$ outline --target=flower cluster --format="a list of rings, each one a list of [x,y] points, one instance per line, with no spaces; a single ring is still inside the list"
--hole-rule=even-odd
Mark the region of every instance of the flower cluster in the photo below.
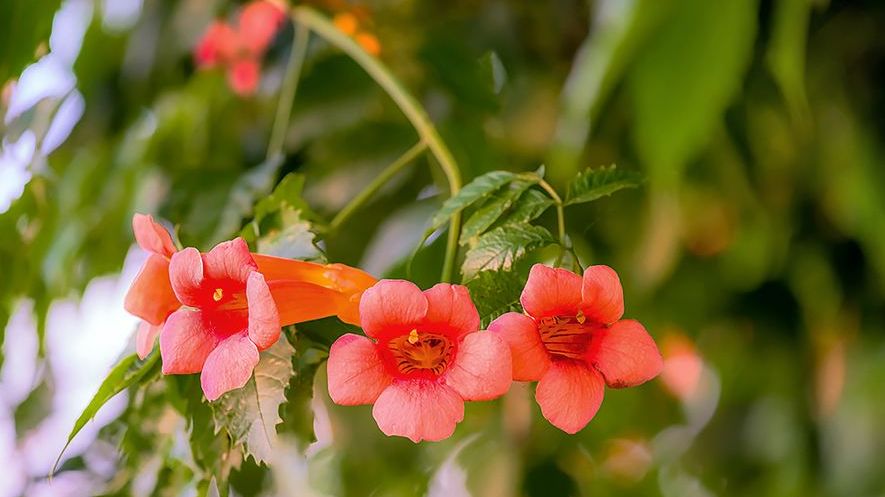
[[[209,26],[195,48],[194,57],[197,67],[204,69],[219,66],[226,70],[229,85],[237,94],[245,96],[253,93],[257,88],[260,77],[260,65],[261,59],[286,17],[284,6],[272,0],[256,0],[245,6],[240,13],[237,24],[233,25],[218,19]]]
[[[167,231],[149,216],[136,214],[132,226],[139,246],[150,254],[129,290],[124,305],[127,311],[143,319],[136,338],[138,355],[143,358],[149,354],[158,335],[164,374],[183,374],[200,373],[203,390],[208,400],[215,400],[225,392],[244,386],[258,361],[260,351],[268,348],[279,339],[281,326],[337,315],[345,322],[359,323],[359,298],[363,291],[375,283],[375,279],[363,271],[341,264],[325,265],[252,253],[242,238],[221,243],[205,254],[192,247],[178,251]]]
[[[373,404],[373,416],[384,434],[407,437],[413,441],[447,439],[464,416],[464,401],[488,401],[506,393],[513,381],[538,381],[535,397],[545,419],[569,434],[579,432],[594,416],[602,403],[605,386],[619,388],[639,385],[660,374],[663,362],[655,342],[638,321],[621,319],[624,311],[623,291],[617,273],[607,266],[591,266],[581,275],[540,264],[533,265],[520,299],[524,313],[509,312],[495,319],[486,330],[480,330],[480,317],[465,286],[441,283],[423,291],[407,280],[377,280],[363,271],[341,264],[319,264],[252,253],[241,238],[223,242],[204,254],[194,248],[177,250],[169,233],[149,216],[137,214],[132,222],[137,242],[149,254],[125,301],[126,310],[144,319],[137,336],[137,351],[142,358],[149,353],[158,334],[164,375],[200,373],[203,390],[209,401],[246,384],[259,360],[259,353],[279,340],[281,326],[331,316],[361,327],[366,335],[347,333],[333,342],[328,359],[328,389],[333,402],[344,405]]]

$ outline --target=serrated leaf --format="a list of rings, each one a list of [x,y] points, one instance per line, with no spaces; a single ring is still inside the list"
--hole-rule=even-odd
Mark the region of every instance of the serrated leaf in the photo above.
[[[242,445],[246,456],[252,456],[257,463],[269,461],[277,436],[276,425],[282,422],[279,412],[280,406],[286,402],[285,392],[294,373],[292,358],[295,351],[283,335],[276,344],[261,353],[260,359],[250,379],[244,387],[228,392],[211,404],[214,415],[216,431],[223,429],[229,434],[234,445]]]
[[[468,289],[480,315],[482,328],[486,328],[492,320],[507,312],[520,310],[519,299],[526,279],[513,271],[481,271],[472,279],[465,284]]]
[[[523,193],[515,203],[510,211],[497,220],[493,227],[501,226],[509,224],[518,224],[527,223],[536,219],[554,204],[553,200],[543,192],[536,189],[529,189]]]
[[[492,171],[476,178],[465,186],[454,196],[446,200],[443,205],[433,218],[428,232],[432,232],[444,225],[452,215],[460,211],[478,201],[484,198],[514,179],[517,175],[514,173],[506,171]]]
[[[111,371],[102,383],[92,399],[76,421],[69,435],[65,444],[57,458],[50,473],[54,473],[65,451],[73,439],[82,429],[108,401],[127,388],[137,383],[149,373],[159,361],[159,352],[155,350],[144,360],[139,360],[136,354],[129,355],[121,360]]]
[[[459,244],[464,245],[474,242],[478,236],[482,234],[510,209],[521,194],[537,182],[537,180],[513,179],[503,192],[497,194],[478,209],[470,216],[463,226]]]
[[[569,205],[589,202],[611,194],[621,189],[638,187],[642,182],[642,175],[636,172],[622,169],[618,169],[615,164],[607,167],[589,168],[579,173],[570,184],[564,205]]]
[[[312,225],[301,217],[301,213],[286,206],[281,212],[282,224],[282,229],[270,231],[265,236],[258,238],[257,243],[258,252],[268,255],[296,259],[315,261],[325,261],[325,257],[317,246],[315,240],[316,236],[311,230]]]
[[[305,175],[294,173],[290,173],[284,177],[274,189],[272,193],[258,202],[254,208],[254,222],[259,223],[271,213],[283,210],[287,208],[301,212],[304,219],[316,219],[316,215],[311,210],[309,206],[303,197],[303,191],[305,180]]]
[[[288,401],[283,410],[283,423],[280,427],[280,432],[294,434],[297,443],[303,450],[315,440],[313,411],[310,404],[313,397],[313,384],[317,369],[328,356],[328,350],[313,341],[302,333],[294,333],[295,353],[293,357],[294,374],[290,381],[287,395]]]
[[[462,268],[462,273],[466,279],[473,276],[481,271],[492,270],[508,270],[512,267],[514,262],[522,258],[530,251],[555,243],[553,236],[543,227],[527,225],[508,225],[499,227],[481,236],[474,247],[467,252]]]

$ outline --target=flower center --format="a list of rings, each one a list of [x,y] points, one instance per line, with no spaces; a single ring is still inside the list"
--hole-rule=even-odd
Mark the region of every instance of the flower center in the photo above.
[[[393,356],[394,362],[399,372],[406,374],[424,371],[431,372],[438,375],[444,372],[451,360],[453,353],[453,345],[445,336],[429,333],[420,333],[416,330],[412,330],[409,335],[401,336],[390,340],[388,347]]]
[[[553,355],[573,359],[583,359],[587,350],[593,327],[586,323],[586,318],[580,310],[575,316],[558,316],[541,318],[538,322],[538,326],[542,342],[549,353]]]
[[[212,297],[215,302],[219,302],[223,297],[224,293],[222,288],[216,288],[212,296]]]

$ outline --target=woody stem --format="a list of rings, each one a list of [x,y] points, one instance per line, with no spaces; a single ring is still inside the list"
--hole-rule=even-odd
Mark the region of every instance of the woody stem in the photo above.
[[[361,192],[353,199],[334,217],[329,226],[330,231],[335,231],[356,211],[365,204],[394,176],[413,161],[417,156],[427,148],[427,144],[423,141],[419,141],[396,160],[388,166]]]
[[[362,67],[391,98],[405,115],[437,161],[446,176],[451,196],[456,195],[462,185],[459,169],[452,155],[424,110],[416,100],[406,91],[402,85],[380,61],[366,52],[352,39],[340,31],[323,16],[308,6],[299,6],[292,9],[295,21],[313,31],[330,43],[343,51]],[[460,212],[451,215],[444,263],[441,280],[445,282],[451,281],[456,258],[460,233],[461,217]]]
[[[267,151],[266,161],[277,160],[281,155],[292,107],[308,45],[309,33],[308,29],[300,25],[296,26],[284,81],[282,85]]]

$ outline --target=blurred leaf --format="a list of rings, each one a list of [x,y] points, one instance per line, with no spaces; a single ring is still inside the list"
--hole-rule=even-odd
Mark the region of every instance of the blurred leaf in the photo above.
[[[488,270],[509,270],[514,262],[522,258],[530,251],[555,243],[553,236],[543,227],[527,225],[510,225],[497,228],[480,237],[475,246],[467,252],[462,268],[462,274],[466,277],[471,277],[481,271]]]
[[[95,395],[76,421],[73,428],[55,462],[50,474],[54,472],[65,451],[73,439],[86,424],[90,420],[94,417],[101,407],[120,392],[129,387],[136,384],[150,372],[159,361],[159,352],[155,350],[144,360],[139,360],[136,354],[125,357],[114,367],[102,383]]]
[[[501,187],[514,179],[518,175],[507,171],[492,171],[476,178],[465,186],[455,196],[448,198],[433,218],[428,232],[432,232],[446,224],[452,215],[487,197]]]
[[[211,404],[214,414],[216,430],[224,429],[230,436],[234,445],[243,445],[244,451],[247,457],[251,455],[257,463],[265,462],[270,459],[273,446],[277,441],[276,425],[282,422],[279,412],[280,406],[286,402],[285,390],[295,372],[292,366],[292,357],[295,351],[283,335],[278,342],[263,352],[251,378],[245,387],[228,392]]]
[[[766,62],[775,78],[794,117],[805,120],[809,112],[805,88],[805,66],[808,25],[812,7],[812,0],[779,0],[775,5],[773,28],[766,58]]]
[[[496,94],[500,93],[507,79],[507,73],[505,67],[495,51],[490,51],[480,58],[480,68],[484,73],[489,88]]]
[[[49,386],[45,381],[41,381],[14,410],[14,417],[16,434],[20,437],[44,421],[44,416],[51,411],[53,397],[53,393]]]
[[[213,244],[230,238],[230,235],[240,228],[243,219],[249,216],[253,211],[253,205],[259,197],[265,197],[262,201],[267,200],[278,171],[282,163],[282,157],[278,156],[268,160],[243,174],[233,186],[228,199],[220,213],[215,232],[212,237]],[[298,201],[289,199],[300,199],[300,194],[303,187],[304,178],[302,176],[296,192],[285,192],[285,198],[289,201]],[[293,188],[287,183],[286,188]],[[284,196],[282,191],[280,196]]]
[[[474,278],[465,283],[480,315],[482,328],[486,328],[492,320],[507,312],[520,310],[520,304],[519,300],[525,281],[523,276],[514,271],[480,271]]]
[[[328,355],[328,351],[316,344],[309,338],[292,327],[295,347],[295,353],[292,358],[295,373],[290,380],[287,392],[287,402],[283,409],[283,423],[280,427],[280,432],[290,433],[294,435],[302,450],[315,441],[313,409],[310,404],[314,395],[313,388],[314,378],[319,367]]]
[[[636,172],[622,169],[618,169],[616,165],[606,166],[594,169],[588,168],[576,176],[569,186],[564,205],[569,205],[589,202],[611,194],[621,189],[638,187],[642,181],[642,175]]]
[[[500,218],[528,188],[537,183],[537,179],[516,179],[510,183],[504,191],[495,195],[467,219],[463,226],[460,239],[460,244],[465,245],[469,243],[475,243],[477,237],[482,234]]]
[[[3,24],[3,28],[0,32],[0,87],[10,78],[17,77],[28,63],[34,60],[37,49],[41,42],[48,42],[54,14],[61,4],[61,0],[30,0],[26,1],[6,1],[0,2],[0,18]]]
[[[543,192],[536,189],[529,189],[523,193],[515,203],[511,211],[506,213],[496,221],[494,227],[510,224],[516,224],[527,223],[537,218],[541,215],[549,208],[554,205],[553,200]]]
[[[725,0],[714,2],[703,0],[680,0],[655,35],[650,39],[632,69],[629,87],[635,111],[634,137],[640,158],[649,171],[650,180],[656,184],[674,184],[681,176],[682,170],[706,142],[728,104],[738,91],[752,55],[756,34],[757,0]]]

